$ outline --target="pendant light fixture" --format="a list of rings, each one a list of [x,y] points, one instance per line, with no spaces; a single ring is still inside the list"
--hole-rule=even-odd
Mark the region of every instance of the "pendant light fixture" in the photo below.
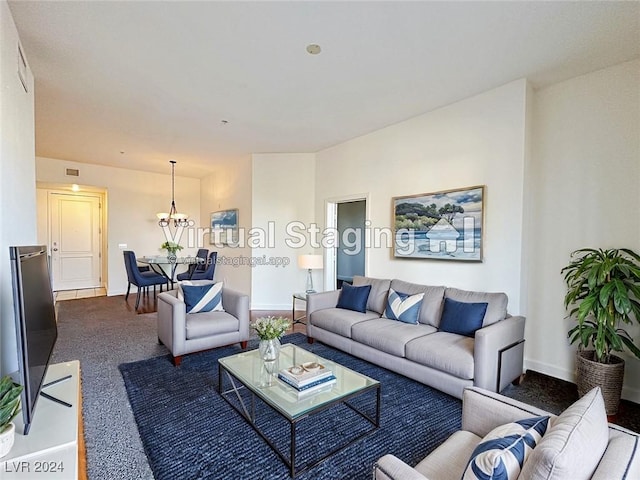
[[[169,213],[158,213],[157,217],[159,220],[158,224],[162,227],[168,227],[170,220],[173,220],[174,226],[177,227],[184,227],[188,226],[188,215],[178,213],[175,204],[175,180],[174,173],[176,161],[174,160],[170,160],[171,166],[172,190],[172,196],[171,207]]]

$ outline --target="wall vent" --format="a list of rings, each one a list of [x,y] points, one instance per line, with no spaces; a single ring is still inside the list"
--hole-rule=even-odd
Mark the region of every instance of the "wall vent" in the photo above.
[[[76,169],[66,168],[65,173],[66,176],[72,176],[79,177],[79,169]]]

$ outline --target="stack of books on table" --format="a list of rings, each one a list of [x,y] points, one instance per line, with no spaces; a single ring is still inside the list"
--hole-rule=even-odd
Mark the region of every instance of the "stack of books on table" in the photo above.
[[[297,393],[299,398],[306,395],[313,393],[330,390],[332,385],[336,383],[336,378],[331,370],[320,364],[314,362],[310,362],[281,370],[278,375],[278,378],[293,388]]]

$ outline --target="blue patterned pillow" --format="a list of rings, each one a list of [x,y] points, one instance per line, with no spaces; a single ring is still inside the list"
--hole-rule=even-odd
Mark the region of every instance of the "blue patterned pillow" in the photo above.
[[[549,416],[542,416],[522,420],[497,427],[485,436],[475,449],[461,480],[511,480],[517,478],[526,459],[545,433],[549,422]]]
[[[424,293],[422,293],[411,295],[399,292],[392,289],[389,289],[387,304],[384,314],[385,317],[394,320],[398,320],[407,323],[414,324],[418,324],[418,317],[424,296]]]
[[[198,285],[188,285],[184,283],[180,285],[179,294],[181,290],[186,306],[186,313],[193,313],[215,311],[223,311],[222,298],[222,292],[223,282],[219,282],[214,284]]]

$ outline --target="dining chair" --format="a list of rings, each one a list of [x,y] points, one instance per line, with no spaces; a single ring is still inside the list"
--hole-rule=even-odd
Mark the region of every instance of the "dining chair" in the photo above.
[[[206,270],[207,265],[208,249],[201,248],[203,249],[198,249],[196,256],[197,259],[200,259],[200,262],[198,263],[188,265],[188,271],[178,274],[176,278],[179,281],[192,279],[193,274],[197,272],[202,272]]]
[[[168,290],[168,285],[169,279],[165,276],[152,271],[141,271],[138,266],[135,254],[133,251],[123,251],[124,261],[128,279],[128,285],[125,297],[125,301],[127,300],[130,292],[130,288],[133,283],[137,288],[137,293],[135,307],[136,311],[139,305],[142,289],[153,285],[154,293],[154,298],[156,293],[156,285],[160,285],[160,292],[162,292],[162,286],[166,284]]]
[[[217,259],[217,252],[211,252],[208,258],[206,263],[206,267],[204,271],[195,271],[191,276],[190,280],[213,280]]]

